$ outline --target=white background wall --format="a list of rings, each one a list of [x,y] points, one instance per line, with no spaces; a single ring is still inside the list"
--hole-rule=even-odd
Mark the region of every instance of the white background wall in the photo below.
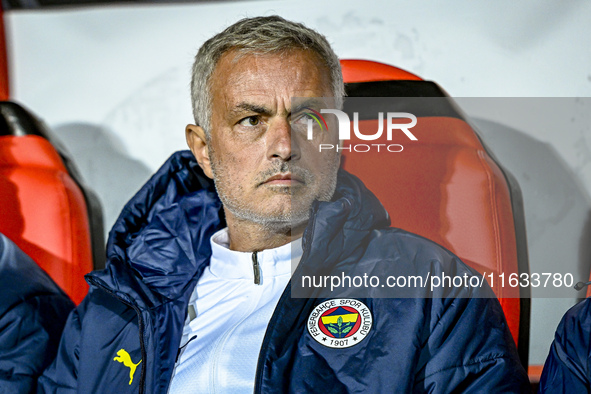
[[[172,151],[184,148],[184,126],[192,121],[188,85],[191,60],[203,41],[241,17],[276,14],[304,23],[326,35],[340,57],[370,59],[396,65],[438,83],[454,97],[567,97],[558,101],[545,100],[535,109],[537,122],[525,121],[516,105],[497,99],[487,105],[472,105],[468,112],[475,116],[488,144],[519,180],[524,191],[532,272],[570,267],[577,278],[587,276],[591,265],[591,253],[586,245],[591,237],[591,137],[589,100],[575,100],[568,97],[591,97],[591,1],[484,2],[464,1],[383,1],[362,2],[350,0],[310,1],[268,1],[107,7],[13,12],[5,13],[13,97],[43,118],[69,147],[90,185],[101,195],[109,228],[124,203]],[[533,303],[530,363],[540,364],[544,362],[554,330],[562,314],[577,300],[570,299],[535,299]],[[556,101],[561,110],[558,114],[548,110]]]

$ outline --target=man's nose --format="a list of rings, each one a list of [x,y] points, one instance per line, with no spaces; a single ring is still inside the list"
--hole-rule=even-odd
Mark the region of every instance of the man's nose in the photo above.
[[[291,127],[289,121],[286,119],[277,119],[272,122],[267,131],[268,159],[273,159],[277,158],[286,161],[299,158],[299,148],[297,143],[292,136]]]

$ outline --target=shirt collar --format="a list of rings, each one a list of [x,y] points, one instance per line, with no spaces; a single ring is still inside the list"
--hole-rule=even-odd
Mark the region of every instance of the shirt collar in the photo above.
[[[231,250],[229,248],[230,241],[227,227],[213,234],[210,240],[212,251],[210,266],[210,272],[215,276],[224,278],[245,279],[254,279],[254,274],[253,267],[252,252],[242,252]],[[293,264],[293,270],[297,265],[302,255],[302,247],[301,238],[300,238],[289,243],[276,248],[263,250],[257,253],[257,257],[260,267],[261,274],[263,278],[291,274]]]

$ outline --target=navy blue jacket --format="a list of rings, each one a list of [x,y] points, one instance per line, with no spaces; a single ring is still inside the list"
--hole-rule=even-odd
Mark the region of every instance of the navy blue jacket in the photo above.
[[[591,354],[591,299],[588,298],[574,306],[564,315],[556,331],[554,340],[550,348],[549,355],[545,363],[539,386],[539,392],[550,393],[591,393],[591,368],[589,361]]]
[[[0,233],[0,393],[29,393],[35,391],[36,381],[43,371],[51,362],[56,355],[61,333],[69,313],[74,308],[74,304],[68,297],[36,263],[4,235]]]
[[[209,239],[213,232],[224,226],[221,205],[209,179],[204,176],[189,151],[176,153],[152,178],[125,207],[110,234],[108,246],[108,268],[86,276],[91,288],[87,297],[70,317],[61,342],[58,357],[40,380],[41,392],[129,392],[166,393],[171,379],[187,311],[188,299],[211,254]],[[373,319],[372,329],[362,342],[344,349],[329,348],[313,339],[305,325],[315,306],[329,298],[291,298],[291,282],[281,297],[267,329],[260,353],[254,392],[451,392],[455,390],[470,392],[528,392],[527,376],[520,364],[500,306],[488,287],[478,288],[468,298],[459,290],[448,297],[392,299],[372,297],[371,291],[359,299],[370,308]],[[304,250],[298,274],[340,271],[375,274],[437,271],[476,274],[448,251],[421,237],[389,227],[388,215],[377,199],[352,175],[340,172],[335,197],[332,202],[314,203],[310,220],[302,240]],[[345,289],[339,296],[350,296]]]

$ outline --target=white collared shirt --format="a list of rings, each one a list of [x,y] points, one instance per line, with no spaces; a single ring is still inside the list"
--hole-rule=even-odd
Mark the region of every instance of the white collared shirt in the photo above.
[[[188,316],[184,328],[181,343],[181,354],[177,362],[169,391],[171,393],[252,393],[259,353],[266,329],[275,307],[291,276],[292,264],[297,265],[302,254],[301,239],[277,248],[265,250],[257,253],[260,270],[260,284],[254,284],[253,253],[229,250],[228,228],[216,232],[211,238],[212,254],[210,264],[199,279],[190,299]]]

